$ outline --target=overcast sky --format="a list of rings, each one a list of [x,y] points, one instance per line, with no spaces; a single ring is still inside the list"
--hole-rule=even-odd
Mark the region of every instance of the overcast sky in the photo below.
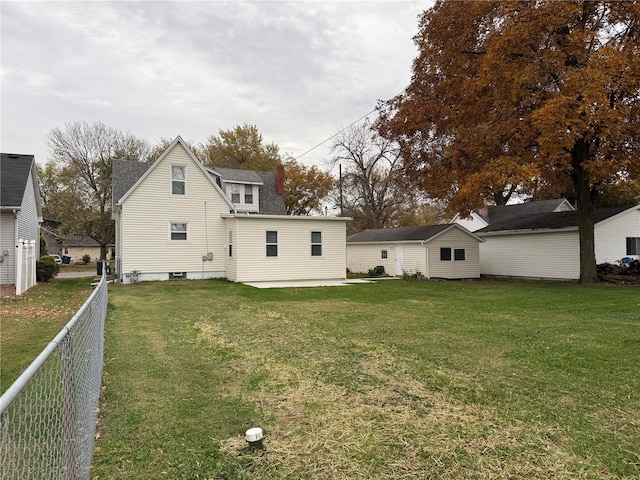
[[[412,37],[417,33],[418,15],[432,3],[411,1],[321,2],[297,1],[225,2],[212,0],[195,2],[141,1],[83,2],[1,2],[1,146],[2,152],[32,154],[43,164],[50,155],[44,139],[52,129],[73,121],[102,122],[155,143],[162,137],[173,138],[179,134],[188,141],[205,142],[208,136],[244,123],[256,125],[266,141],[278,144],[282,152],[297,157],[374,109],[378,99],[387,99],[402,91],[410,79],[412,61],[417,53]],[[328,154],[328,143],[299,159],[306,164],[322,165]]]

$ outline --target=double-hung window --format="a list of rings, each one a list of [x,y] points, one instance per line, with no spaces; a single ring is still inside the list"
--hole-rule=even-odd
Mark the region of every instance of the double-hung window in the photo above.
[[[322,232],[318,231],[311,231],[311,257],[322,257]]]
[[[388,257],[388,250],[384,249],[382,250],[381,251],[381,259],[387,259]]]
[[[244,190],[245,188],[245,194],[244,203],[247,204],[253,204],[253,185],[245,185]]]
[[[184,241],[188,240],[188,223],[184,222],[171,222],[170,225],[170,240],[175,241]]]
[[[229,257],[233,257],[233,231],[229,231],[228,251],[228,255]]]
[[[640,237],[626,237],[626,255],[640,255]]]
[[[266,231],[266,257],[278,257],[278,231]]]
[[[186,195],[186,175],[185,166],[180,166],[173,165],[171,168],[171,189],[172,195]]]
[[[240,194],[239,185],[235,184],[231,184],[231,199],[234,204],[239,204],[240,202]]]

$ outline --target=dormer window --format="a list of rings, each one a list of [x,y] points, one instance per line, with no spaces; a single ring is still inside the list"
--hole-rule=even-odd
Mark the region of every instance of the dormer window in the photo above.
[[[185,166],[177,166],[173,165],[175,166],[171,166],[171,191],[173,195],[186,195],[186,185]]]
[[[239,185],[235,184],[231,184],[231,199],[234,204],[236,204],[240,203],[240,196]]]
[[[253,186],[251,185],[245,185],[245,204],[253,204]]]

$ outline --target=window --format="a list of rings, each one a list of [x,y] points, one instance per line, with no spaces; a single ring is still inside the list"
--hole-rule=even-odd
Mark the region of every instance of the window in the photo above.
[[[381,253],[381,259],[387,259],[388,257],[388,251],[386,250],[382,250]]]
[[[231,257],[233,256],[233,231],[229,231],[228,253],[228,256]]]
[[[185,195],[186,191],[185,168],[184,166],[171,166],[172,194],[175,195]]]
[[[640,237],[627,237],[626,240],[626,255],[640,255]]]
[[[253,204],[253,186],[251,185],[245,185],[245,204]]]
[[[266,231],[266,257],[278,257],[278,231]]]
[[[451,253],[451,248],[446,247],[442,247],[441,249],[440,247],[440,260],[443,261],[451,261],[452,256]]]
[[[318,231],[311,231],[311,256],[322,256],[322,232]]]
[[[232,184],[231,187],[231,199],[234,204],[236,204],[240,203],[240,199],[239,186],[236,184]]]
[[[464,248],[458,248],[454,249],[454,260],[457,261],[464,261],[466,258],[466,253]]]
[[[188,223],[170,223],[170,239],[180,241],[180,240],[184,241],[188,239],[187,237],[188,231]]]

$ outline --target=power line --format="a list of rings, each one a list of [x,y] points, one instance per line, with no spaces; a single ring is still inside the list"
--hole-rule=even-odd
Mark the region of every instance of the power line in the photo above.
[[[376,107],[374,109],[353,122],[336,133],[329,137],[310,149],[306,151],[297,157],[298,159],[314,150],[330,140],[365,118],[376,111]]]

